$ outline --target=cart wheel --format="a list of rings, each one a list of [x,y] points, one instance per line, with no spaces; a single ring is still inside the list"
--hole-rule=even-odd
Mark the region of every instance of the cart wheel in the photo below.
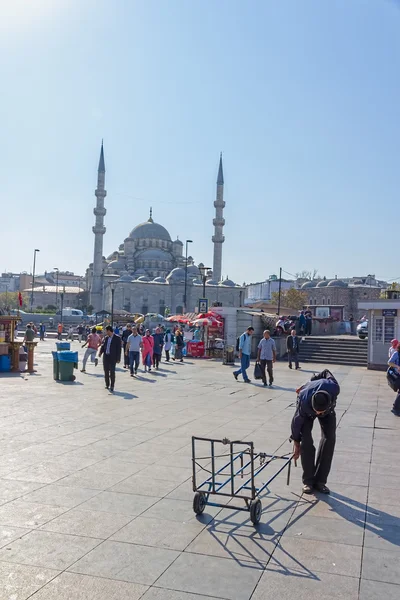
[[[193,509],[196,514],[199,515],[203,513],[205,509],[207,503],[206,498],[204,494],[200,492],[196,492],[194,496],[193,503]]]
[[[262,504],[260,499],[256,499],[250,503],[250,518],[253,524],[256,525],[260,522],[262,511]]]

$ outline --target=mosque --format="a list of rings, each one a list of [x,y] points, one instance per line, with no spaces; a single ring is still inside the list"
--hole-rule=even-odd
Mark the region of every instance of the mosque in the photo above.
[[[215,301],[225,306],[238,307],[243,303],[244,289],[229,279],[221,280],[222,262],[222,246],[225,239],[223,232],[225,221],[223,217],[224,201],[224,183],[222,154],[219,162],[215,208],[213,244],[214,248],[212,269],[205,269],[203,262],[196,265],[193,258],[187,255],[188,244],[185,249],[182,241],[178,239],[173,241],[167,229],[154,221],[151,208],[148,220],[134,227],[119,247],[106,258],[103,255],[103,240],[106,229],[104,225],[106,192],[105,187],[105,168],[104,149],[102,144],[100,153],[96,198],[94,234],[94,258],[87,271],[87,277],[90,293],[90,302],[97,312],[103,309],[111,310],[112,294],[114,298],[114,310],[126,310],[133,313],[159,313],[164,315],[166,310],[170,313],[194,312],[203,293],[203,279],[206,278],[206,296],[211,306]]]

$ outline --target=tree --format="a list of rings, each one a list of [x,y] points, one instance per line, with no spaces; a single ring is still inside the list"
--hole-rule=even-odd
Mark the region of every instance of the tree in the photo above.
[[[312,271],[308,270],[304,270],[300,272],[295,273],[296,278],[299,279],[313,280],[317,278],[319,278],[318,271],[315,267]]]
[[[4,309],[5,308],[15,309],[20,308],[25,309],[27,304],[26,295],[22,294],[23,303],[22,307],[19,307],[19,292],[2,292],[0,295],[0,308]]]
[[[308,297],[306,292],[292,288],[288,290],[282,290],[280,297],[280,305],[286,308],[290,308],[296,310],[301,310],[303,306],[308,304]],[[279,299],[279,292],[273,292],[271,295],[271,299],[272,303],[278,305]]]

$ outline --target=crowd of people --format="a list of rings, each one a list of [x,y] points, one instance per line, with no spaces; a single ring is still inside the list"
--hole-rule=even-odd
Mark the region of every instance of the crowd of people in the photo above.
[[[172,360],[183,362],[184,339],[182,331],[177,327],[173,332],[159,324],[153,333],[142,325],[135,326],[128,323],[124,328],[106,326],[104,336],[93,327],[82,347],[87,347],[83,360],[81,372],[85,373],[88,359],[97,366],[98,362],[98,356],[102,356],[105,378],[105,388],[114,391],[116,365],[123,360],[123,368],[129,369],[131,377],[135,377],[138,372],[141,360],[144,373],[149,373],[153,369],[158,370],[165,352],[165,362],[170,362],[172,353]]]

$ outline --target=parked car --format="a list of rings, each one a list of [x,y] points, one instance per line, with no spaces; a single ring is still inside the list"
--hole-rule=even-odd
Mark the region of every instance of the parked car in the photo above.
[[[360,339],[366,339],[368,336],[368,320],[365,320],[358,324],[357,329],[357,334]]]

